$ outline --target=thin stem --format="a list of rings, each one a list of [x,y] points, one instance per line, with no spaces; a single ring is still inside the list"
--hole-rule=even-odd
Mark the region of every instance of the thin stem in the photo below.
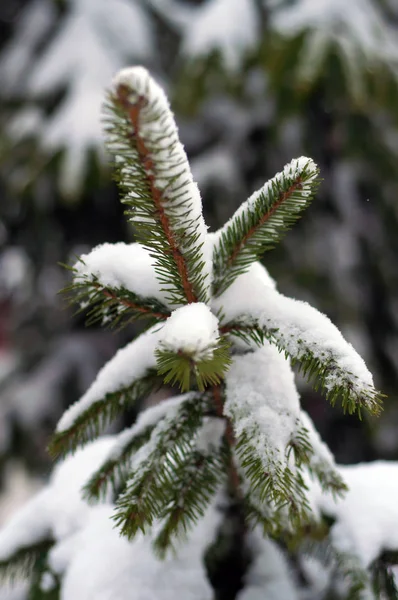
[[[147,104],[147,99],[143,96],[139,96],[135,103],[131,103],[129,99],[129,89],[124,85],[119,85],[117,89],[117,96],[120,104],[127,112],[131,123],[133,127],[133,134],[135,141],[137,150],[143,165],[160,222],[168,242],[181,279],[185,295],[188,303],[197,302],[198,300],[188,277],[188,272],[184,257],[178,247],[166,213],[162,201],[162,193],[156,185],[154,176],[155,166],[148,149],[143,138],[140,134],[139,120],[140,110]]]
[[[232,450],[235,445],[235,439],[233,429],[230,420],[224,416],[224,408],[220,386],[213,386],[213,394],[216,411],[218,416],[226,420],[226,437],[230,450],[231,455],[229,473],[229,478],[233,493],[237,500],[242,500],[242,494],[240,484],[240,478],[233,460]]]
[[[149,318],[153,317],[161,320],[165,320],[171,315],[168,313],[154,312],[149,308],[135,303],[125,299],[120,298],[115,294],[106,288],[102,288],[101,284],[91,284],[101,290],[104,295],[109,298],[116,301],[121,304],[136,311],[146,315]]]

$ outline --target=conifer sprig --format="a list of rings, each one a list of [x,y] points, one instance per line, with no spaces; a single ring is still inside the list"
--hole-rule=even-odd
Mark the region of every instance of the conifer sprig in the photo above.
[[[253,262],[259,259],[266,250],[272,249],[285,233],[301,216],[302,211],[308,206],[312,199],[318,186],[318,169],[311,159],[303,158],[293,160],[282,172],[278,174],[250,197],[236,212],[233,216],[217,234],[217,240],[213,252],[213,292],[217,297],[226,290],[240,274],[245,273]]]
[[[264,469],[264,463],[256,448],[246,434],[242,433],[237,439],[236,450],[240,464],[250,485],[250,490],[258,495],[260,502],[265,502],[276,508],[277,512],[287,509],[289,522],[296,528],[311,519],[311,512],[306,493],[306,486],[299,468],[295,469],[280,463],[277,458],[272,456],[272,449],[270,450],[269,465],[268,469]]]
[[[206,229],[201,212],[201,200],[197,186],[193,181],[186,155],[178,137],[177,129],[164,92],[149,76],[143,68],[138,68],[122,70],[116,79],[105,108],[105,127],[109,151],[117,157],[116,164],[121,187],[125,195],[123,201],[127,206],[127,213],[136,230],[138,240],[149,250],[155,261],[155,270],[162,286],[167,291],[170,302],[178,305],[187,302],[204,301],[208,298],[209,276],[209,264],[206,255]]]
[[[75,419],[70,427],[55,433],[49,445],[49,451],[52,457],[56,458],[60,456],[64,456],[89,442],[99,436],[102,431],[118,416],[123,408],[127,408],[135,404],[152,392],[156,391],[160,387],[162,383],[155,370],[149,370],[145,376],[134,381],[129,385],[121,388],[114,392],[106,394],[103,398],[93,403]]]
[[[187,390],[196,385],[202,391],[209,385],[218,385],[223,378],[231,363],[229,343],[225,337],[219,335],[219,323],[217,318],[212,312],[209,306],[203,303],[192,303],[174,310],[162,328],[160,341],[155,352],[159,374],[164,376],[164,382],[178,384],[183,391]]]
[[[201,213],[201,202],[165,95],[143,68],[122,70],[115,80],[106,105],[106,131],[109,150],[114,154],[128,215],[135,228],[140,244],[100,246],[89,254],[84,269],[78,266],[73,287],[79,301],[89,306],[88,322],[107,321],[116,326],[144,316],[154,322],[151,328],[116,354],[100,372],[88,392],[63,415],[49,450],[59,456],[96,437],[124,406],[138,401],[164,382],[193,392],[165,404],[168,411],[140,417],[134,426],[120,435],[110,453],[85,487],[85,496],[91,500],[105,497],[110,488],[116,496],[114,519],[122,534],[130,538],[156,524],[155,549],[162,558],[204,513],[223,484],[250,521],[261,525],[267,534],[293,534],[313,519],[304,478],[306,470],[317,477],[322,487],[338,495],[346,489],[320,439],[305,425],[289,363],[281,356],[282,352],[325,392],[332,404],[339,398],[350,413],[363,407],[377,414],[381,395],[374,390],[371,376],[362,360],[329,320],[311,307],[278,294],[257,259],[280,239],[311,201],[318,184],[318,169],[309,158],[295,159],[248,200],[216,235],[211,269],[209,249],[212,244]]]
[[[8,581],[13,582],[19,579],[25,579],[30,577],[37,562],[43,554],[47,553],[54,544],[53,540],[43,540],[29,546],[20,548],[6,560],[0,562],[0,581]]]
[[[382,401],[385,396],[372,386],[363,386],[355,375],[341,367],[335,357],[325,349],[323,356],[317,356],[310,344],[307,344],[305,339],[294,339],[295,352],[290,351],[293,346],[287,344],[286,336],[274,327],[267,328],[264,324],[258,325],[251,318],[232,322],[221,327],[220,331],[237,337],[247,342],[251,341],[260,345],[262,339],[266,339],[274,345],[290,359],[293,366],[297,365],[299,370],[313,386],[315,390],[319,389],[326,398],[333,406],[340,400],[343,410],[351,414],[356,412],[360,417],[363,409],[368,410],[371,414],[376,415],[380,413]],[[251,325],[248,321],[252,321]]]
[[[117,453],[108,458],[99,469],[95,472],[87,483],[84,489],[84,496],[90,501],[99,500],[105,497],[110,487],[114,493],[124,485],[130,473],[133,457],[139,450],[149,439],[155,425],[149,425],[131,438],[129,442]]]
[[[170,413],[171,413],[190,396],[185,395],[181,395],[163,401],[158,405],[148,408],[140,413],[136,423],[131,427],[122,431],[117,437],[114,445],[109,454],[99,469],[94,473],[85,487],[85,496],[90,500],[97,500],[105,496],[110,486],[115,493],[119,489],[123,488],[131,470],[133,458],[136,453],[149,439],[153,430],[158,423]]]
[[[155,427],[148,442],[142,447],[133,463],[131,475],[127,483],[126,489],[119,497],[116,503],[115,520],[124,535],[131,538],[140,530],[145,531],[147,527],[152,525],[155,519],[166,517],[173,506],[171,502],[178,472],[183,474],[189,466],[194,441],[199,429],[203,422],[204,415],[211,410],[210,395],[197,393],[192,395],[176,410],[174,415],[168,416]],[[213,484],[211,479],[205,483],[210,497]],[[217,475],[222,478],[222,471]],[[195,474],[190,470],[193,478]]]
[[[159,375],[164,376],[164,382],[174,385],[179,385],[182,391],[188,391],[195,384],[200,391],[204,391],[208,386],[217,386],[223,379],[225,373],[231,363],[229,350],[230,346],[225,337],[221,337],[217,340],[217,344],[209,349],[208,355],[200,359],[195,358],[195,352],[190,353],[186,351],[181,350],[177,352],[167,349],[161,343],[156,352],[158,371]]]
[[[205,513],[212,499],[226,478],[226,470],[229,460],[227,443],[225,439],[220,439],[220,446],[212,448],[211,453],[199,450],[194,443],[181,471],[174,470],[174,486],[167,506],[164,512],[164,518],[160,515],[163,524],[154,541],[154,548],[162,559],[170,547],[172,549],[176,541],[181,542],[186,536],[189,530]]]
[[[62,291],[68,293],[70,302],[79,305],[78,313],[87,312],[86,326],[98,324],[115,328],[120,328],[135,320],[142,319],[148,319],[149,324],[166,319],[171,314],[167,307],[156,298],[146,298],[133,293],[125,288],[113,288],[109,286],[103,286],[96,276],[84,276]]]

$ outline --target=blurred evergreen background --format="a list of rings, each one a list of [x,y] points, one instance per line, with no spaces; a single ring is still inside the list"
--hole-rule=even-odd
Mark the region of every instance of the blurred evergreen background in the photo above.
[[[0,522],[37,487],[50,468],[45,444],[64,408],[80,397],[100,367],[128,337],[98,328],[84,328],[84,318],[74,314],[58,291],[68,283],[68,272],[57,263],[73,263],[76,256],[99,243],[133,239],[107,165],[100,123],[100,108],[105,89],[118,69],[135,63],[146,65],[171,96],[181,136],[201,190],[207,222],[215,229],[256,189],[294,157],[307,154],[319,164],[324,179],[316,201],[265,264],[283,293],[306,300],[327,314],[367,361],[379,388],[389,396],[379,421],[344,416],[339,407],[331,408],[301,381],[302,401],[341,464],[379,458],[398,459],[398,24],[398,0],[8,0],[0,3],[0,440]]]

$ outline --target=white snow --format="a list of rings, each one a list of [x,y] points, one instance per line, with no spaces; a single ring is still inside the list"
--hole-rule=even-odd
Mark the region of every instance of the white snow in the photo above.
[[[42,576],[40,582],[40,589],[45,592],[48,592],[52,590],[56,587],[57,583],[55,578],[53,574],[48,571],[45,571]]]
[[[398,49],[397,43],[392,43],[391,29],[388,23],[383,17],[382,13],[373,0],[351,0],[348,4],[343,0],[299,0],[288,6],[282,6],[279,10],[275,10],[271,17],[271,26],[286,35],[296,35],[304,30],[313,28],[320,30],[325,37],[331,39],[351,39],[360,44],[363,51],[371,56],[390,52],[395,45],[395,53]]]
[[[299,0],[293,3],[283,5],[271,12],[270,26],[285,37],[293,37],[306,31],[305,43],[298,57],[297,73],[300,80],[305,79],[309,80],[319,73],[325,57],[333,45],[341,55],[346,69],[347,84],[355,95],[362,96],[366,93],[366,84],[362,76],[363,66],[369,70],[378,69],[378,62],[388,67],[395,78],[397,78],[398,46],[395,30],[384,16],[377,2],[370,0],[318,0]]]
[[[236,222],[246,214],[249,214],[254,211],[259,199],[263,195],[266,197],[271,193],[275,184],[283,182],[286,178],[295,180],[299,178],[305,169],[306,174],[306,180],[302,184],[300,191],[300,197],[297,197],[297,204],[295,207],[298,213],[305,205],[311,192],[313,183],[319,173],[317,167],[312,159],[303,156],[293,160],[284,167],[282,171],[277,173],[273,178],[268,181],[258,190],[253,193],[238,209],[234,214],[216,234],[220,237],[224,235],[234,222]],[[262,227],[274,229],[274,227],[266,222]]]
[[[0,560],[3,561],[14,554],[19,549],[31,545],[44,540],[50,535],[51,529],[51,519],[49,510],[50,504],[50,497],[48,491],[44,490],[37,495],[12,517],[1,531],[0,536]]]
[[[198,302],[186,305],[175,310],[168,319],[164,325],[162,330],[161,345],[162,349],[174,352],[181,352],[191,356],[196,361],[207,360],[212,358],[214,349],[217,343],[219,337],[218,326],[218,320],[212,313],[210,309],[207,305]]]
[[[101,130],[101,108],[105,90],[116,71],[132,60],[150,60],[153,54],[153,33],[148,13],[137,0],[113,0],[110,12],[108,0],[67,0],[67,11],[55,35],[50,37],[39,56],[34,50],[38,43],[43,43],[50,27],[55,21],[56,12],[49,0],[41,0],[27,7],[17,21],[17,30],[12,42],[3,57],[0,69],[3,84],[10,90],[23,94],[28,101],[35,100],[64,87],[68,90],[65,97],[41,129],[39,139],[41,146],[50,156],[61,149],[66,149],[61,162],[60,182],[63,193],[68,196],[72,196],[80,191],[85,177],[89,150],[93,148],[100,163],[106,163]]]
[[[202,425],[198,431],[195,441],[195,446],[199,453],[205,456],[211,455],[215,451],[219,450],[225,431],[226,423],[224,419],[213,417],[204,417]]]
[[[120,536],[111,519],[113,507],[106,505],[92,508],[86,528],[76,535],[76,542],[62,549],[62,561],[59,554],[56,561],[50,561],[53,567],[62,564],[66,569],[61,592],[61,600],[122,600],[174,600],[179,597],[188,600],[213,600],[213,591],[207,579],[202,558],[205,548],[212,539],[221,517],[213,505],[205,516],[192,531],[186,543],[174,556],[169,556],[164,560],[157,559],[151,546],[152,537],[148,533],[145,537],[140,534],[131,542]]]
[[[276,290],[276,282],[270,275],[267,269],[259,261],[251,263],[247,271],[239,276],[238,280],[233,283],[220,297],[212,297],[210,302],[213,312],[218,313],[224,306],[228,302],[232,303],[235,296],[239,306],[247,290],[259,291],[262,285]],[[218,242],[220,235],[224,228],[214,232],[208,233],[208,238],[213,248]],[[230,294],[228,290],[232,290]]]
[[[121,242],[117,243],[105,243],[96,247],[88,254],[83,254],[73,267],[78,271],[74,276],[74,281],[84,283],[85,278],[96,278],[104,287],[119,288],[125,288],[139,296],[157,298],[165,302],[165,294],[162,292],[154,270],[154,261],[149,252],[141,245],[137,243],[128,244]]]
[[[310,459],[309,467],[314,470],[315,473],[321,471],[327,478],[328,472],[331,476],[338,471],[335,462],[334,457],[327,445],[323,442],[310,417],[305,411],[301,410],[300,415],[300,421],[302,426],[307,430],[309,441],[313,450],[313,453]]]
[[[262,328],[274,331],[273,336],[277,343],[293,357],[302,358],[308,350],[317,358],[325,362],[331,359],[336,367],[329,369],[325,379],[325,388],[329,390],[342,384],[347,388],[347,381],[352,387],[352,395],[365,402],[368,395],[372,398],[375,392],[372,377],[363,360],[346,340],[329,318],[307,303],[286,297],[268,286],[253,272],[238,277],[235,281],[214,303],[216,308],[222,308],[227,323],[237,321],[248,324],[256,323]]]
[[[257,529],[250,534],[249,539],[250,549],[253,554],[252,561],[245,576],[245,587],[237,594],[237,600],[299,600],[298,586],[290,572],[288,563],[281,550],[275,542],[263,536],[262,532]]]
[[[48,1],[36,0],[28,5],[15,22],[16,28],[14,35],[4,49],[1,56],[0,63],[0,75],[2,83],[0,93],[5,96],[20,92],[23,88],[24,83],[26,82],[27,70],[35,50],[42,37],[47,35],[55,17],[56,12],[52,3]]]
[[[183,41],[181,51],[182,55],[186,55],[194,57],[207,55],[214,50],[219,50],[227,68],[236,69],[240,66],[242,59],[258,42],[260,33],[259,22],[259,16],[253,0],[209,0],[192,13],[192,18],[185,24]]]
[[[81,488],[113,445],[113,439],[109,437],[104,437],[76,452],[76,454],[57,465],[47,487],[39,493],[14,515],[0,532],[0,560],[5,560],[20,549],[32,545],[49,538],[62,539],[72,534],[84,524],[90,508],[81,498]]]
[[[50,535],[56,542],[49,555],[49,566],[52,572],[62,576],[61,600],[153,600],[175,600],[176,596],[187,600],[212,600],[213,592],[207,578],[202,556],[207,546],[213,539],[221,518],[215,503],[209,508],[204,517],[191,531],[186,543],[173,554],[162,560],[156,558],[151,545],[153,538],[162,523],[157,523],[152,533],[144,536],[140,534],[131,542],[119,534],[112,519],[114,507],[107,503],[92,508],[81,499],[81,488],[104,459],[115,442],[115,437],[105,437],[90,444],[57,466],[47,487],[20,511],[0,533],[0,558],[5,559],[22,547],[33,544]],[[45,588],[50,582],[48,576],[43,582]]]
[[[177,408],[191,396],[191,394],[184,394],[163,401],[147,409],[140,413],[135,424],[131,427],[124,430],[116,436],[114,445],[110,451],[107,459],[114,460],[121,456],[133,438],[142,433],[149,427],[155,425],[161,420],[171,414],[175,415],[175,409]]]
[[[210,249],[206,239],[207,228],[202,215],[202,204],[198,186],[193,180],[188,160],[184,148],[179,140],[178,130],[166,96],[163,90],[143,67],[131,67],[120,71],[113,81],[113,90],[122,85],[129,89],[131,98],[144,97],[147,102],[140,110],[138,118],[139,134],[150,154],[155,185],[161,193],[161,202],[175,236],[175,241],[184,257],[188,249],[177,232],[183,230],[185,238],[196,237],[195,245],[202,248],[201,252],[204,263],[203,274],[209,276],[211,271],[211,262]],[[118,143],[109,136],[109,150],[118,157]],[[192,283],[196,275],[190,272],[190,267],[187,262],[188,275]],[[197,267],[202,262],[199,258],[195,263]],[[135,219],[134,214],[130,219],[134,223]],[[130,192],[133,198],[135,192]]]
[[[272,471],[276,466],[287,465],[286,452],[286,446],[294,434],[300,411],[299,397],[295,386],[293,373],[288,362],[278,350],[266,342],[263,347],[254,352],[234,357],[232,366],[226,375],[226,392],[227,397],[224,408],[225,415],[231,418],[237,438],[244,433],[260,458],[266,471]]]
[[[105,365],[99,372],[95,380],[80,400],[75,403],[66,410],[58,423],[56,431],[60,432],[69,429],[80,415],[96,402],[102,400],[107,394],[116,392],[131,385],[145,375],[149,369],[156,367],[156,361],[154,352],[159,340],[159,326],[155,326],[117,352]]]
[[[0,600],[25,600],[28,596],[30,587],[27,582],[17,582],[13,582],[8,584],[5,583],[1,585],[0,590]]]
[[[311,501],[316,509],[337,519],[331,530],[331,539],[334,546],[341,552],[347,552],[359,558],[365,568],[379,556],[382,551],[391,550],[398,551],[398,462],[376,461],[375,462],[346,466],[339,466],[339,471],[343,479],[348,484],[348,490],[343,499],[336,501],[328,494],[323,494],[316,482],[309,484]]]

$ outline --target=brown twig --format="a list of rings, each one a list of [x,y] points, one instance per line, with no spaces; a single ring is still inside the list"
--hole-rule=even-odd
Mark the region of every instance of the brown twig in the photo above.
[[[233,460],[232,450],[235,445],[235,437],[230,420],[224,416],[224,409],[220,386],[213,386],[213,394],[217,415],[221,418],[226,418],[226,437],[231,453],[230,467],[229,478],[234,494],[237,499],[241,499],[242,495],[241,491],[239,475]]]
[[[94,287],[102,288],[102,291],[105,296],[112,299],[125,306],[143,314],[149,317],[157,318],[163,320],[167,319],[171,315],[166,313],[154,312],[148,307],[141,306],[128,300],[120,298],[115,294],[111,292],[107,289],[94,283]]]
[[[197,298],[190,281],[189,282],[187,267],[184,257],[181,252],[176,243],[175,236],[170,226],[169,219],[164,209],[162,202],[162,192],[156,187],[154,174],[155,166],[144,140],[140,134],[139,120],[140,110],[147,104],[147,99],[143,96],[139,96],[136,102],[132,103],[129,99],[130,89],[124,85],[119,85],[117,89],[117,97],[120,104],[127,112],[133,128],[135,144],[143,165],[160,222],[168,242],[181,279],[185,295],[188,303],[197,302]]]

